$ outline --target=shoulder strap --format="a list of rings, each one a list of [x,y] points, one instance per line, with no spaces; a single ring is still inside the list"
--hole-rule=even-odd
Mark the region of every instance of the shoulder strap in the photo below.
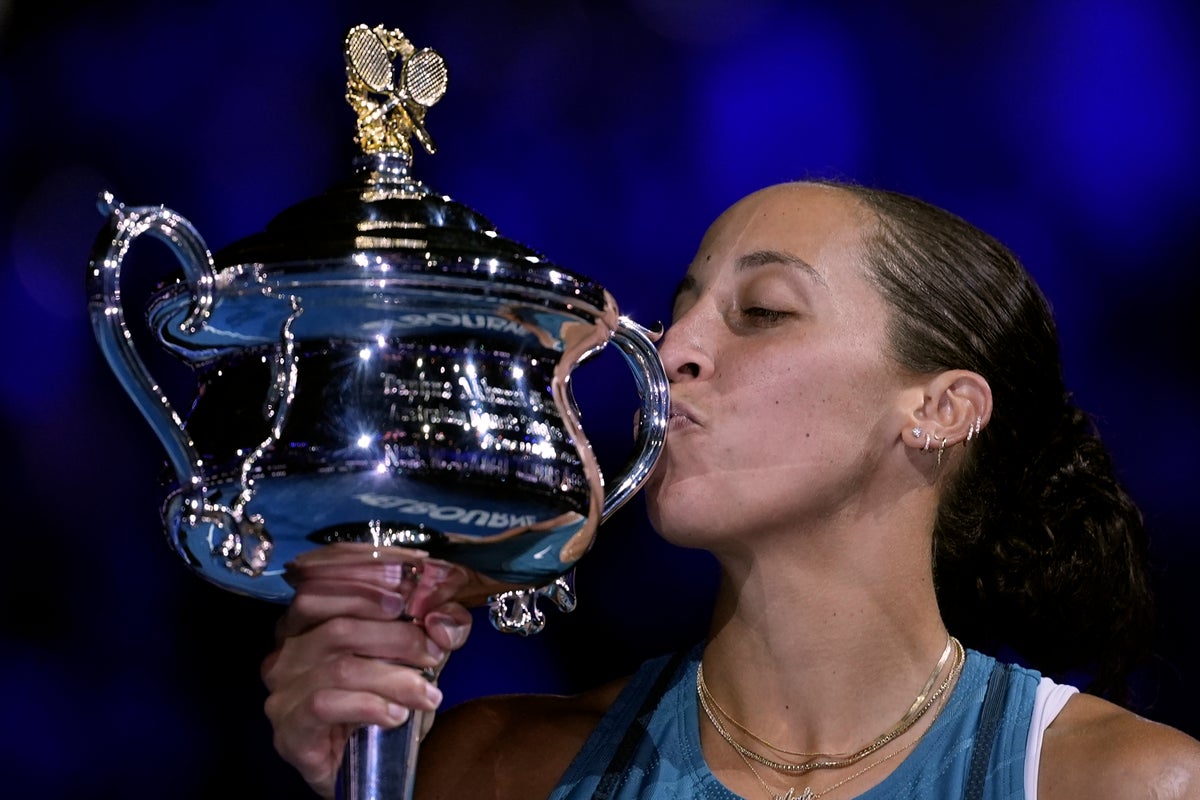
[[[976,735],[969,764],[964,800],[982,800],[985,781],[992,752],[999,733],[1011,677],[1011,666],[998,664],[993,669],[989,679],[983,702],[980,725]]]
[[[636,753],[638,744],[645,734],[650,720],[662,696],[675,676],[681,663],[687,656],[687,652],[682,651],[676,653],[667,660],[622,739],[614,751],[613,756],[599,782],[592,800],[610,800],[620,786]]]

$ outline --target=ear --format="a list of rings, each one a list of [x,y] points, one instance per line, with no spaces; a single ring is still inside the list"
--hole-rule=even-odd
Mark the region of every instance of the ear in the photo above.
[[[923,386],[922,402],[910,412],[908,428],[902,433],[906,445],[919,449],[937,449],[961,443],[978,436],[980,430],[989,423],[992,409],[992,394],[989,383],[978,373],[965,370],[950,370],[933,375]]]

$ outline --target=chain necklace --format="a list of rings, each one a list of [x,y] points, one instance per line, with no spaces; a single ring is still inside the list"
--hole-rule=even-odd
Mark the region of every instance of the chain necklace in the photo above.
[[[926,696],[928,689],[924,688],[903,718],[891,729],[866,746],[851,754],[834,756],[818,753],[812,754],[810,760],[798,763],[776,761],[737,742],[721,722],[713,708],[715,703],[703,679],[702,662],[697,669],[697,692],[701,707],[718,734],[744,758],[751,759],[781,772],[802,774],[816,769],[845,767],[857,763],[878,750],[911,728],[935,703],[948,687],[965,660],[965,652],[960,642],[951,636],[948,644],[953,645],[955,656],[954,663],[946,678],[933,693]],[[774,749],[793,755],[810,755],[806,753],[793,753],[779,749],[754,734],[750,734],[753,738]],[[931,677],[934,681],[944,665],[944,660],[939,660],[938,667]],[[722,714],[741,729],[746,729],[735,721],[722,709]]]
[[[835,783],[818,792],[813,792],[810,786],[797,795],[794,787],[789,787],[784,794],[778,794],[767,784],[746,754],[735,742],[727,739],[747,767],[772,800],[816,800],[850,782],[879,766],[906,752],[922,740],[924,736],[937,720],[945,706],[944,704],[935,711],[929,726],[911,741]],[[965,659],[965,653],[955,639],[959,654],[954,663],[947,678],[931,698],[934,703],[961,670]],[[714,721],[711,715],[710,721]]]
[[[870,770],[887,762],[910,749],[920,741],[922,737],[917,737],[912,741],[864,767],[853,774],[833,784],[818,792],[814,793],[810,787],[806,787],[802,793],[797,795],[794,787],[789,787],[784,794],[776,794],[761,776],[751,761],[743,753],[738,753],[742,760],[772,800],[815,800],[868,772]]]
[[[855,754],[830,754],[788,750],[772,743],[759,736],[737,720],[722,707],[708,689],[703,677],[702,663],[698,665],[697,678],[697,689],[721,716],[751,738],[776,752],[787,755],[803,757],[810,760],[818,758],[827,760],[848,758]],[[937,678],[942,672],[953,650],[954,637],[948,637],[946,645],[936,665],[922,688],[905,714],[892,730],[883,735],[895,737],[905,728],[914,723],[933,686]]]

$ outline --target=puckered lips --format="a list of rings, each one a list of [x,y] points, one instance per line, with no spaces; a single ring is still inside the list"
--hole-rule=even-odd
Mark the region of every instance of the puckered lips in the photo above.
[[[702,424],[695,411],[686,403],[677,399],[672,399],[668,422],[668,431],[681,430]]]

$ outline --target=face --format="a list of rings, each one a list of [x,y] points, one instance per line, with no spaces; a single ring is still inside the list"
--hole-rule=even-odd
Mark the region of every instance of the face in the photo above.
[[[719,549],[721,543],[794,532],[798,522],[835,521],[866,512],[888,477],[888,462],[903,457],[904,407],[914,401],[914,382],[886,354],[887,307],[869,280],[859,252],[860,231],[869,218],[850,195],[836,189],[799,184],[773,187],[749,196],[725,212],[708,231],[676,297],[672,324],[659,345],[672,387],[672,412],[666,449],[647,488],[651,518],[663,537],[679,544]]]

